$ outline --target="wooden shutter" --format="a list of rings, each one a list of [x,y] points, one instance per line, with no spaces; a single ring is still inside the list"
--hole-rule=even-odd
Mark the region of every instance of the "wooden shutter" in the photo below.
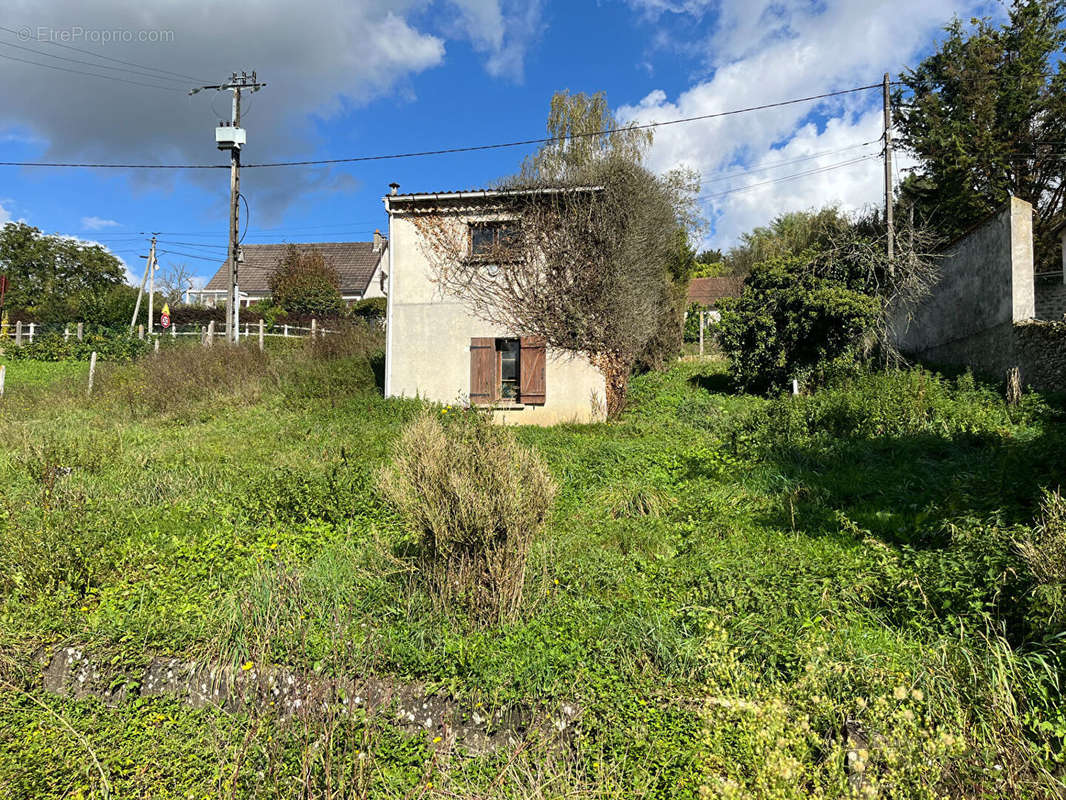
[[[540,337],[521,337],[520,342],[520,401],[525,404],[538,405],[546,403],[546,351],[545,340]]]
[[[471,404],[491,404],[497,399],[496,394],[497,383],[496,376],[496,350],[494,338],[477,337],[471,339],[470,348],[470,389],[469,398]]]

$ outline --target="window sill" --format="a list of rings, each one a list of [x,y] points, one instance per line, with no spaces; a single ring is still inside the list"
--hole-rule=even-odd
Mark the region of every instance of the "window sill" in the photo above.
[[[490,409],[494,411],[517,411],[532,407],[525,404],[519,403],[490,403],[482,404],[474,404],[477,408]]]

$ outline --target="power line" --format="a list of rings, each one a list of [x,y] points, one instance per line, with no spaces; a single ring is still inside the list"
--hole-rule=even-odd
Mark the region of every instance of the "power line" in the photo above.
[[[40,57],[60,60],[92,67],[96,69],[103,69],[116,71],[142,78],[180,83],[180,79],[170,78],[160,75],[154,75],[147,73],[132,72],[127,68],[110,66],[105,64],[101,64],[45,53],[37,49],[7,42],[0,42],[0,46],[12,48],[25,51]]]
[[[878,140],[873,140],[865,142],[824,151],[793,159],[780,161],[759,167],[730,173],[725,173],[718,177],[707,178],[703,183],[713,183],[760,172],[764,172],[784,166],[799,163],[850,150],[875,144]]]
[[[390,154],[329,159],[242,164],[242,168],[263,168],[297,166],[316,166],[410,158],[493,150],[564,141],[611,134],[628,130],[643,130],[685,123],[719,118],[840,96],[882,87],[881,83],[867,85],[727,111],[580,133],[499,143]],[[226,169],[230,165],[214,164],[128,164],[28,162],[3,161],[0,166],[120,169]]]
[[[149,84],[109,75],[105,75],[67,68],[55,65],[45,64],[0,53],[1,58],[38,66],[79,75],[88,76],[151,88],[177,92],[179,90],[174,87]]]
[[[145,70],[155,72],[201,83],[206,83],[206,80],[183,74],[144,65],[138,63],[114,58],[69,45],[47,40],[42,43],[92,56],[96,58]],[[24,33],[0,25],[0,30],[20,36]]]
[[[696,199],[712,199],[760,187],[796,179],[829,171],[863,162],[879,157],[879,154],[872,154],[845,161],[770,180],[748,185],[716,193],[701,195]]]

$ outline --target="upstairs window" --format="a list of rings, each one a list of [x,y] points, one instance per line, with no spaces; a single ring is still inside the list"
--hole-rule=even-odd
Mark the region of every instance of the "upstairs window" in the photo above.
[[[506,250],[518,245],[518,223],[513,221],[471,222],[469,229],[471,258],[478,260],[506,260]]]

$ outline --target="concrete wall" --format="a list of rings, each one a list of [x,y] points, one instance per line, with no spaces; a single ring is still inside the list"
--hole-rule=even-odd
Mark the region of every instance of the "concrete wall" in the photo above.
[[[922,358],[930,357],[931,351],[940,351],[1010,325],[1035,316],[1032,222],[1032,206],[1019,198],[1013,198],[1000,212],[973,231],[953,243],[939,265],[940,276],[930,295],[917,308],[897,310],[892,323],[894,338],[901,351]]]
[[[940,276],[929,297],[913,310],[898,309],[891,326],[898,347],[905,354],[933,364],[963,365],[993,377],[1004,377],[1008,369],[1019,367],[1023,384],[1042,391],[1066,391],[1066,323],[1038,322],[1037,317],[1062,320],[1061,313],[1054,315],[1059,303],[1066,303],[1066,288],[1060,283],[1034,284],[1032,209],[1028,203],[1014,197],[998,214],[953,244],[940,265]]]
[[[470,339],[476,337],[508,337],[509,332],[480,320],[460,297],[444,296],[432,278],[432,268],[423,250],[420,234],[409,216],[401,211],[390,215],[388,312],[385,392],[387,396],[418,396],[434,402],[466,404],[470,389]],[[585,359],[549,350],[546,361],[546,401],[544,405],[496,411],[497,420],[505,423],[547,425],[566,422],[588,422],[604,420],[606,388],[602,374]],[[486,215],[465,211],[462,222]]]
[[[388,245],[386,245],[386,250],[383,254],[377,265],[364,294],[362,299],[367,299],[379,297],[385,297],[386,293],[382,287],[382,276],[387,277],[386,267],[388,263]]]

